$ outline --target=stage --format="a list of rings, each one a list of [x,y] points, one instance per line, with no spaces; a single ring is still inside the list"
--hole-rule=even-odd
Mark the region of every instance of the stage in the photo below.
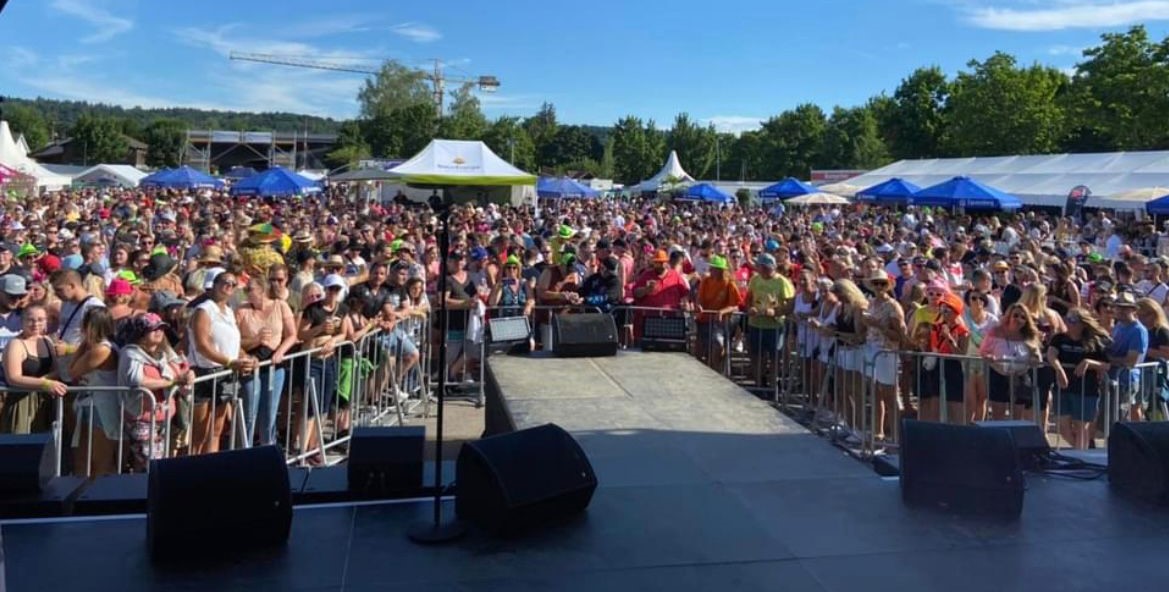
[[[517,428],[553,421],[576,434],[594,466],[601,484],[586,515],[515,540],[496,540],[474,532],[458,543],[439,547],[417,547],[404,536],[409,523],[429,516],[430,504],[414,501],[296,508],[291,540],[285,549],[208,564],[155,567],[146,560],[143,517],[11,523],[0,526],[7,590],[462,590],[466,591],[587,590],[764,590],[945,592],[999,590],[1158,590],[1164,587],[1163,561],[1169,554],[1169,512],[1115,497],[1103,481],[1066,481],[1029,477],[1023,518],[1016,523],[1001,523],[903,507],[896,480],[887,480],[685,355],[625,353],[614,358],[576,360],[494,357],[489,360],[488,412],[510,417]]]

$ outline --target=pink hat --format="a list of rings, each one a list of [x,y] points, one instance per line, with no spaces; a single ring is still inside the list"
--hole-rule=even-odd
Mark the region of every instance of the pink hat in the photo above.
[[[116,277],[111,282],[106,291],[107,297],[114,297],[125,296],[133,294],[133,287],[129,281],[120,277]]]
[[[939,291],[947,293],[951,292],[950,291],[949,287],[945,282],[940,279],[934,279],[928,283],[926,288],[928,292],[928,290]]]

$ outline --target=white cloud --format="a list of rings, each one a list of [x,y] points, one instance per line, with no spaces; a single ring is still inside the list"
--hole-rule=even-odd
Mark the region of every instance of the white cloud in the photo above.
[[[1077,28],[1088,28],[1095,29],[1128,25],[1147,22],[1169,20],[1169,0],[1029,0],[1023,7],[1015,8],[982,6],[965,8],[967,22],[980,28],[1011,31],[1050,31]]]
[[[538,108],[547,98],[533,94],[521,94],[513,95],[494,93],[476,92],[476,96],[480,102],[481,108],[485,111],[514,111]]]
[[[96,5],[90,0],[53,0],[51,5],[53,9],[63,14],[85,21],[94,26],[98,30],[93,34],[80,40],[84,43],[98,43],[108,41],[115,37],[132,29],[135,23],[130,19],[114,15],[103,8]]]
[[[1047,54],[1053,56],[1070,56],[1077,57],[1081,56],[1084,50],[1083,47],[1063,45],[1056,45],[1047,48]]]
[[[436,41],[442,38],[442,34],[434,28],[424,24],[411,22],[395,25],[390,28],[391,32],[415,42],[420,43],[428,43]]]
[[[765,118],[758,117],[731,115],[719,115],[701,120],[705,124],[713,125],[717,132],[738,134],[748,131],[753,131],[759,129]]]

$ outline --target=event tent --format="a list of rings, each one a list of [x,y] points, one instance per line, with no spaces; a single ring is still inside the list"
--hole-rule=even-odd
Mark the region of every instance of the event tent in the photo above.
[[[819,192],[818,188],[794,178],[790,177],[760,190],[758,194],[761,200],[785,199],[802,195],[810,194]]]
[[[898,204],[906,204],[913,194],[921,190],[919,186],[899,178],[892,178],[878,184],[856,192],[856,197],[859,201],[872,202],[885,205]]]
[[[148,176],[139,181],[139,187],[149,187],[179,189],[221,188],[225,185],[222,181],[188,166],[184,165],[176,169],[164,170]]]
[[[834,194],[822,192],[807,194],[789,199],[785,203],[791,205],[844,205],[850,203],[848,199]]]
[[[665,186],[672,184],[690,184],[695,183],[695,179],[686,172],[682,167],[676,151],[671,150],[663,167],[657,174],[633,186],[630,191],[634,193],[643,192],[657,192]]]
[[[963,208],[967,210],[1011,210],[1021,208],[1022,202],[1016,197],[967,177],[959,176],[930,187],[925,188],[913,194],[910,203],[917,206],[927,206],[949,208]]]
[[[321,188],[316,182],[282,167],[276,166],[234,184],[231,189],[231,195],[236,196],[257,196],[261,197],[300,196],[319,192]]]
[[[536,189],[539,198],[552,199],[574,199],[599,197],[599,192],[572,179],[566,178],[542,177],[537,180]]]
[[[12,169],[35,178],[38,187],[54,190],[62,189],[71,185],[71,178],[53,173],[39,164],[28,156],[27,150],[17,143],[12,134],[8,122],[0,120],[0,163]]]
[[[684,196],[684,199],[723,204],[732,204],[736,202],[735,197],[727,193],[708,183],[698,183],[688,188]]]
[[[237,180],[241,180],[255,175],[257,172],[253,167],[237,166],[231,168],[223,177],[227,179]]]
[[[1111,196],[1136,189],[1160,186],[1169,187],[1169,151],[1036,155],[914,160],[902,160],[851,179],[847,183],[868,187],[895,176],[923,187],[943,182],[956,176],[969,176],[1019,198],[1026,205],[1063,207],[1071,189],[1081,185],[1087,186],[1093,193],[1086,206],[1093,207],[1140,209],[1144,204],[1133,202],[1113,202]]]
[[[74,183],[105,185],[114,185],[129,188],[138,187],[140,182],[149,175],[134,167],[127,165],[107,165],[103,164],[88,168],[72,179]]]
[[[411,185],[448,186],[501,186],[536,185],[537,177],[518,169],[495,154],[483,142],[434,139],[415,156],[389,171]]]
[[[1169,215],[1169,194],[1167,194],[1147,202],[1145,205],[1146,212],[1151,215]]]
[[[373,181],[380,181],[398,179],[398,176],[384,169],[373,167],[375,168],[363,168],[351,170],[337,175],[329,176],[331,182],[350,182]]]
[[[817,186],[818,191],[835,195],[847,198],[853,198],[863,188],[846,182],[836,182]]]

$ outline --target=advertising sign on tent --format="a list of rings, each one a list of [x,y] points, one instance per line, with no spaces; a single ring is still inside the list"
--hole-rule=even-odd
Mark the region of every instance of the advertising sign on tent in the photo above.
[[[1078,222],[1083,222],[1081,221],[1084,206],[1087,200],[1091,195],[1091,191],[1086,185],[1080,185],[1075,187],[1069,192],[1064,209],[1063,215],[1072,218]]]

